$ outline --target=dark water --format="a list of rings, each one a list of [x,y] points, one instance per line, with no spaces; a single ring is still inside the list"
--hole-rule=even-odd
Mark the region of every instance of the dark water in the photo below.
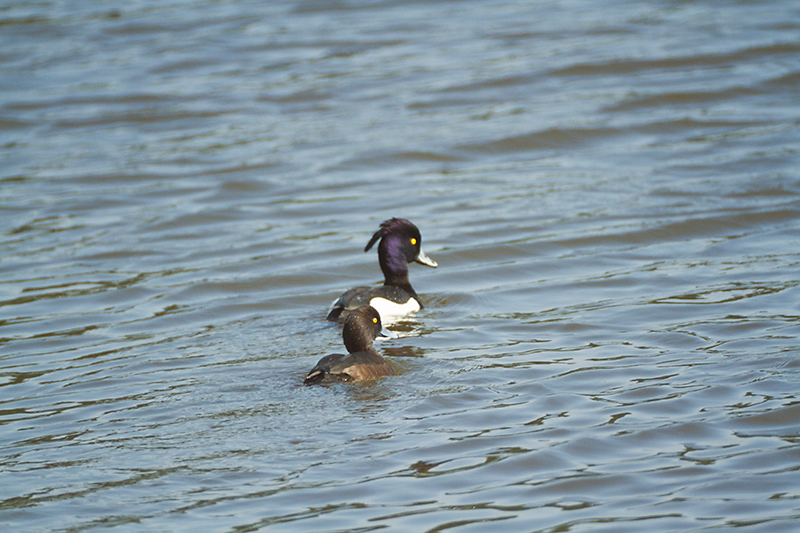
[[[0,526],[7,531],[648,531],[796,532],[800,510],[800,9],[795,1],[686,2],[474,1],[173,2],[2,2],[0,11]],[[340,329],[324,321],[327,305],[347,287],[381,279],[375,254],[360,252],[379,222],[394,215],[416,221],[438,270],[411,265],[411,278],[427,307],[396,328],[403,336],[379,345],[398,375],[364,384],[304,388],[301,378],[321,355],[341,349]]]

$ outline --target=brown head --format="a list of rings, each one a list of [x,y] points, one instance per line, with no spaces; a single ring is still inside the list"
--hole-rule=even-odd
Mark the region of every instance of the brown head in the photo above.
[[[370,350],[375,339],[381,337],[390,337],[391,335],[383,329],[379,313],[372,306],[363,306],[354,310],[348,315],[343,328],[343,341],[349,353]]]

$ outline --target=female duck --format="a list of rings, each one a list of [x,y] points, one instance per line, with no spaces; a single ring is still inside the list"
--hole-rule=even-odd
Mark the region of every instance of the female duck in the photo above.
[[[379,263],[385,278],[383,286],[374,287],[359,286],[347,291],[336,301],[327,317],[329,321],[343,320],[353,309],[369,304],[378,311],[383,321],[388,323],[397,318],[420,309],[424,306],[409,282],[407,263],[416,262],[434,268],[438,266],[436,262],[429,258],[421,249],[422,238],[418,228],[406,219],[393,218],[383,222],[364,248],[365,253],[380,239],[378,246]]]
[[[392,337],[391,332],[382,328],[380,316],[374,308],[367,306],[353,310],[348,316],[343,327],[343,338],[348,354],[332,354],[324,356],[308,374],[303,382],[307,385],[323,382],[348,381],[357,381],[380,376],[393,375],[394,371],[387,361],[373,348],[373,341],[378,337]]]

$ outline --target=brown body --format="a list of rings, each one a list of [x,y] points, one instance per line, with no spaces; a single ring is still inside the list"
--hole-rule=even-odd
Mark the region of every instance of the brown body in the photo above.
[[[305,378],[305,383],[309,384],[321,382],[352,381],[357,381],[394,374],[394,370],[382,356],[373,349],[369,351],[361,351],[349,354],[331,354],[323,357]]]
[[[348,315],[343,330],[343,340],[349,354],[330,354],[323,357],[309,373],[304,380],[305,384],[342,381],[358,381],[383,376],[393,375],[394,371],[390,364],[373,348],[372,344],[375,338],[382,336],[382,328],[379,314],[375,309],[369,306],[365,306],[356,309]]]

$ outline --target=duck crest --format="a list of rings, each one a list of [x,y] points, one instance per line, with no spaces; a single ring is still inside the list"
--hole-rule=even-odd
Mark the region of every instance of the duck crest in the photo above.
[[[365,247],[364,252],[369,251],[374,244],[380,239],[388,234],[400,229],[409,229],[413,226],[411,222],[405,219],[397,218],[396,217],[384,221],[380,225],[380,229],[375,232]]]
[[[408,263],[414,260],[417,254],[413,247],[421,245],[421,236],[418,229],[409,220],[398,218],[392,218],[381,223],[379,230],[375,232],[365,248],[365,253],[380,239],[378,246],[379,263],[385,279],[384,285],[395,286],[408,290],[410,294],[417,296],[411,287],[408,276]]]
[[[391,218],[380,223],[380,227],[370,238],[364,249],[367,253],[377,242],[379,264],[385,280],[381,287],[358,286],[347,291],[335,301],[327,317],[329,321],[343,320],[354,309],[362,305],[369,304],[379,309],[381,317],[402,316],[422,308],[423,304],[410,283],[408,264],[414,262],[436,269],[437,264],[422,251],[422,237],[418,228],[406,218]]]

